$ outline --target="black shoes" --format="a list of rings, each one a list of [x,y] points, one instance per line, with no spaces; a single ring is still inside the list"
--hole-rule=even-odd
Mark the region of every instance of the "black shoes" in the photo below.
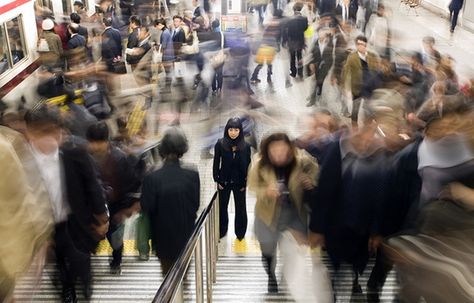
[[[268,284],[268,293],[278,293],[278,284],[276,278],[274,274],[270,274],[272,275],[269,275]]]
[[[111,274],[116,275],[120,275],[121,273],[121,262],[120,262],[113,260],[110,264],[110,266]]]
[[[76,303],[77,301],[75,290],[73,287],[65,287],[67,288],[63,288],[62,296],[63,300],[64,303]]]

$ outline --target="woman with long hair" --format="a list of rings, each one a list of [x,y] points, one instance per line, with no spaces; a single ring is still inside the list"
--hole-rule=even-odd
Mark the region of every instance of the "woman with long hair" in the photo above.
[[[265,269],[268,275],[268,292],[279,292],[275,274],[276,260],[276,249],[278,240],[283,232],[289,231],[299,243],[305,242],[307,230],[308,206],[312,191],[315,187],[318,171],[318,166],[314,158],[305,152],[298,149],[285,133],[274,133],[264,139],[261,144],[260,151],[249,172],[249,189],[255,192],[257,199],[255,209],[255,233],[260,245]]]
[[[251,160],[250,158],[251,154],[250,145],[245,141],[242,123],[240,118],[235,117],[228,120],[225,129],[223,138],[219,139],[215,145],[214,151],[213,176],[219,190],[220,234],[221,239],[227,234],[228,226],[228,208],[230,193],[233,193],[235,208],[235,234],[240,241],[245,237],[247,227],[246,194],[247,172]]]

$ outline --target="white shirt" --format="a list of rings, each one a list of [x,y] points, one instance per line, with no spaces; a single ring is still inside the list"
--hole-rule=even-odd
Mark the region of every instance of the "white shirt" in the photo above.
[[[359,58],[367,62],[367,53],[363,54],[358,51],[357,53],[358,53]]]
[[[56,223],[65,222],[70,212],[69,206],[66,202],[63,192],[63,186],[61,169],[61,163],[59,157],[59,152],[58,148],[53,154],[46,155],[37,150],[34,146],[31,146],[32,152],[38,167],[51,201],[53,210],[53,215]]]

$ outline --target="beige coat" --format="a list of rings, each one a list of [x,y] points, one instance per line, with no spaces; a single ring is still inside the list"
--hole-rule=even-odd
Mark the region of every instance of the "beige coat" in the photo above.
[[[257,199],[255,209],[255,216],[258,218],[271,229],[275,230],[281,210],[281,207],[277,201],[277,199],[271,198],[266,195],[266,191],[269,186],[273,184],[277,184],[277,178],[273,169],[268,167],[260,168],[260,154],[257,154],[252,161],[252,165],[248,177],[248,185],[250,190],[256,193]],[[304,190],[299,176],[308,176],[316,187],[319,170],[316,160],[303,150],[297,150],[296,164],[290,175],[288,184],[291,200],[295,205],[302,222],[307,226],[309,205],[305,204],[311,201],[303,201]]]
[[[348,56],[343,70],[343,79],[345,86],[349,86],[353,96],[357,96],[360,95],[363,82],[363,77],[362,66],[357,50]],[[378,57],[373,53],[367,51],[367,60],[369,71],[375,71],[378,67]]]
[[[32,155],[28,144],[24,139],[22,135],[10,129],[0,126],[0,183],[0,276],[12,281],[28,269],[39,248],[43,246],[51,234],[53,226],[52,210],[47,192],[39,176],[36,166],[30,167]]]

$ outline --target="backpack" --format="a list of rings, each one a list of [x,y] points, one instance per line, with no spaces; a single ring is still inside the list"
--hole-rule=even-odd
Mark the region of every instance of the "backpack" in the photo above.
[[[38,40],[37,51],[40,52],[49,52],[50,50],[47,40],[45,38],[41,38]]]

